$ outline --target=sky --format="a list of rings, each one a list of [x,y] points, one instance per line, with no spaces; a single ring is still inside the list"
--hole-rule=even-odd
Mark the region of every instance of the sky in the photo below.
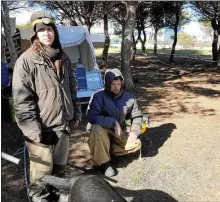
[[[19,12],[14,13],[16,12],[12,13],[10,13],[10,17],[16,17],[16,25],[20,25],[28,23],[30,19],[32,13],[38,10],[41,10],[39,9],[33,9],[30,8],[22,10]]]
[[[31,14],[35,11],[40,10],[38,9],[34,9],[34,10],[30,8],[29,10],[24,10],[20,12],[15,14],[16,13],[9,15],[12,17],[16,17],[16,23],[17,25],[26,24],[29,20],[31,16]],[[200,25],[197,21],[193,21],[188,24],[184,26],[184,32],[185,32],[190,35],[196,36],[200,36],[202,32],[201,27],[200,29]]]
[[[14,14],[9,16],[13,17],[16,17],[16,24],[19,25],[26,24],[29,20],[32,13],[32,12],[25,10],[26,11],[22,11],[21,13]]]
[[[184,26],[184,32],[188,33],[186,34],[195,35],[200,35],[201,31],[202,33],[201,27],[198,21],[193,21],[188,24]]]

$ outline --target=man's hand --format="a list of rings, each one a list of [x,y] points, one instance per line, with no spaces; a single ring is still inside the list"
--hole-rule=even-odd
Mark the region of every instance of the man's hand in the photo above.
[[[137,139],[137,135],[133,132],[130,132],[129,134],[128,141],[130,141],[131,142],[136,140]]]
[[[42,138],[40,137],[43,135],[39,135],[33,134],[32,135],[26,136],[29,140],[34,141],[32,142],[40,143],[40,142]]]
[[[118,122],[116,120],[116,123],[114,127],[115,132],[114,135],[115,137],[121,140],[121,137],[123,133],[120,126]]]

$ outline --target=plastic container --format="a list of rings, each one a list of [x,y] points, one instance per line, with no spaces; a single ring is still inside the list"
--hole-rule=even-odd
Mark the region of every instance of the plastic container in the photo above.
[[[6,87],[9,83],[9,79],[8,68],[7,63],[3,62],[1,62],[1,86],[2,88]]]

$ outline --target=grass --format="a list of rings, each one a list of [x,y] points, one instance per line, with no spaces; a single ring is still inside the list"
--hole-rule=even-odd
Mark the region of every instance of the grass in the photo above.
[[[212,51],[210,50],[194,49],[193,50],[187,49],[178,49],[180,50],[175,50],[175,54],[188,55],[212,55]],[[171,52],[171,49],[165,48],[163,49],[158,49],[158,54],[168,54],[168,56]],[[149,53],[153,53],[153,49],[146,49],[146,52]]]
[[[110,47],[108,53],[120,53],[120,48],[116,47]],[[95,51],[96,56],[102,56],[103,48],[96,48]]]
[[[136,185],[139,184],[145,180],[146,178],[145,174],[142,172],[140,171],[136,173],[130,178],[132,178],[132,182]]]
[[[212,51],[210,50],[195,49],[193,50],[186,49],[183,49],[179,50],[175,50],[175,54],[186,55],[212,55]],[[168,56],[171,52],[171,49],[165,48],[163,49],[158,49],[158,54],[168,54]],[[120,48],[116,47],[110,47],[109,49],[109,53],[120,53]],[[98,48],[94,50],[96,51],[95,52],[96,56],[101,56],[102,54],[103,48]],[[153,49],[146,49],[146,53],[150,53],[153,54]],[[141,51],[141,49],[138,49],[138,51]]]
[[[161,165],[160,168],[161,171],[166,171],[170,169],[171,168],[167,165]]]

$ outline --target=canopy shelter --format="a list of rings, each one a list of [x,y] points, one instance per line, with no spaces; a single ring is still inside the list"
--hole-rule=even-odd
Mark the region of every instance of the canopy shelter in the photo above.
[[[61,44],[65,52],[66,52],[70,59],[73,64],[82,63],[85,67],[86,71],[90,71],[97,70],[99,69],[97,64],[96,62],[96,58],[93,44],[87,28],[82,26],[57,26],[59,34]]]

